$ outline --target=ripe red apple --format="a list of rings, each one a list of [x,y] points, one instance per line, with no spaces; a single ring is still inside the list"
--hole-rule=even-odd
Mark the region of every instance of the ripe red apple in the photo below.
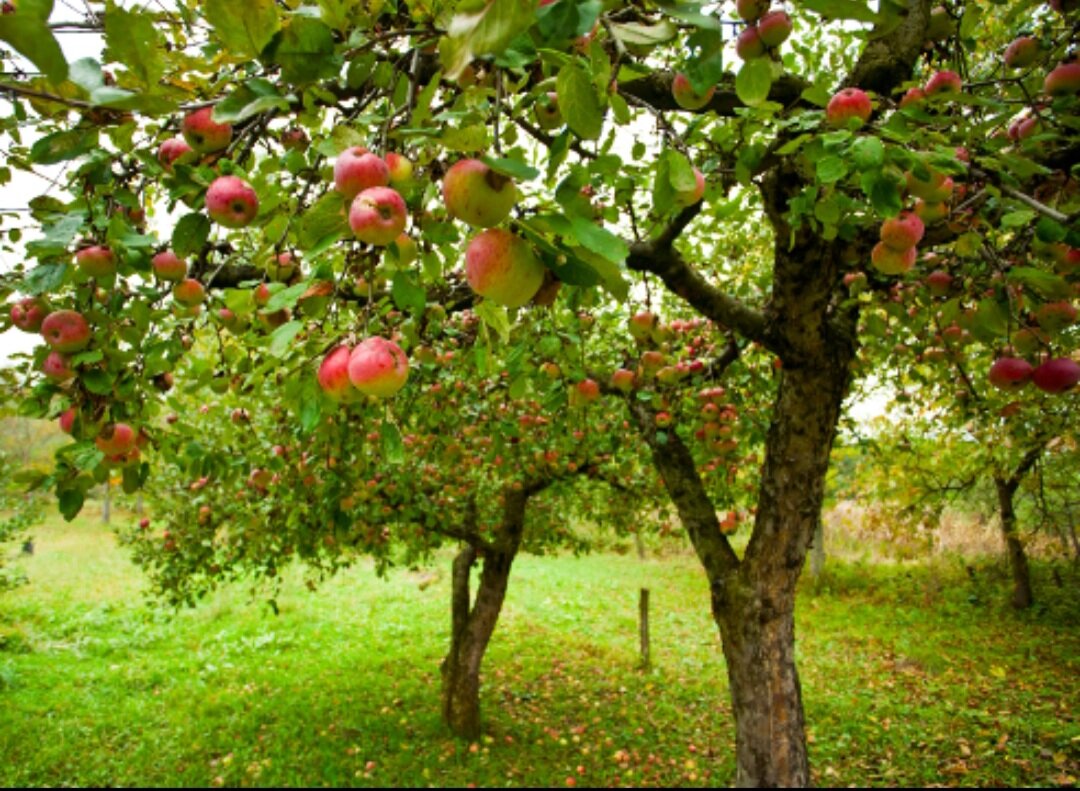
[[[1031,378],[1033,368],[1025,359],[1010,357],[1001,357],[994,361],[990,369],[988,378],[991,384],[1001,389],[1011,391],[1021,389]]]
[[[385,155],[384,160],[387,166],[389,175],[389,183],[395,187],[407,185],[411,182],[414,170],[414,166],[411,160],[400,154],[394,152],[390,152]]]
[[[90,277],[99,278],[105,278],[114,275],[116,271],[116,263],[114,254],[108,246],[94,245],[79,249],[75,255],[76,261],[80,269]]]
[[[836,93],[830,100],[826,108],[826,119],[829,126],[842,128],[861,127],[869,119],[873,110],[869,96],[863,91],[857,88],[845,88]],[[858,125],[852,123],[852,119],[858,119]]]
[[[781,10],[771,10],[763,15],[757,22],[758,34],[763,44],[769,48],[779,47],[790,35],[792,31],[792,22],[788,14]]]
[[[628,392],[633,389],[635,382],[635,374],[631,371],[624,368],[620,368],[613,372],[611,379],[612,386],[624,392]]]
[[[489,228],[501,222],[509,215],[517,200],[517,191],[512,179],[493,170],[479,159],[464,159],[451,166],[444,177],[442,188],[444,203],[449,214],[475,227]]]
[[[320,365],[317,375],[318,384],[326,394],[336,401],[344,401],[353,400],[358,393],[353,387],[349,377],[348,369],[349,361],[352,351],[348,346],[343,344],[330,351]]]
[[[1008,128],[1007,133],[1008,138],[1015,142],[1020,142],[1038,132],[1038,118],[1033,116],[1027,116],[1016,119]]]
[[[1077,310],[1069,301],[1062,300],[1043,304],[1036,310],[1035,317],[1040,327],[1050,333],[1057,333],[1075,323],[1078,315]]]
[[[269,301],[272,295],[266,283],[260,283],[253,291],[253,301],[257,307],[265,307]]]
[[[699,169],[694,168],[695,184],[695,188],[691,190],[681,191],[676,192],[674,198],[674,204],[678,207],[686,207],[697,203],[702,200],[705,190],[705,182],[704,177]]]
[[[74,426],[78,413],[76,407],[70,407],[59,416],[59,426],[61,430],[69,435],[73,433]]]
[[[50,313],[43,321],[41,327],[41,333],[53,350],[63,353],[69,353],[79,351],[87,346],[91,337],[91,331],[85,319],[80,313],[69,310],[61,310]]]
[[[393,242],[404,230],[407,218],[407,207],[400,194],[394,189],[387,187],[371,187],[358,194],[353,201],[349,214],[349,223],[355,235],[360,241],[377,246],[386,246]]]
[[[657,427],[662,428],[666,428],[670,426],[672,422],[672,416],[667,411],[661,411],[656,413],[655,420]]]
[[[1080,381],[1080,364],[1068,358],[1056,358],[1047,361],[1036,368],[1031,375],[1031,380],[1036,387],[1050,394],[1061,394],[1075,387]]]
[[[357,346],[350,356],[347,368],[349,379],[355,388],[364,394],[382,397],[392,396],[404,386],[408,377],[408,362],[404,353],[396,343],[376,336],[367,339]]]
[[[534,113],[538,126],[545,131],[550,131],[563,126],[563,118],[559,107],[557,93],[553,92],[546,92],[534,103]]]
[[[943,70],[933,74],[924,87],[924,91],[927,96],[950,93],[958,93],[962,91],[963,84],[961,79],[956,72],[949,70]]]
[[[186,277],[188,268],[186,262],[180,258],[171,250],[165,250],[155,255],[151,261],[154,274],[159,280],[173,282],[181,281]]]
[[[924,222],[915,214],[910,212],[903,212],[899,217],[887,219],[882,225],[880,232],[880,240],[895,250],[903,252],[919,243],[923,237],[925,230]]]
[[[928,275],[925,281],[933,296],[945,296],[949,293],[954,279],[952,275],[942,270],[935,270]]]
[[[695,111],[701,109],[710,102],[715,92],[715,87],[711,86],[703,93],[699,93],[695,90],[688,77],[684,73],[678,72],[672,82],[672,94],[675,101],[680,107],[686,110]]]
[[[205,200],[207,212],[212,220],[228,228],[243,228],[250,224],[257,214],[259,203],[256,192],[249,183],[235,176],[221,176],[214,180],[207,191]]]
[[[1073,62],[1060,64],[1047,75],[1044,81],[1044,91],[1051,96],[1062,96],[1080,93],[1080,62]]]
[[[135,449],[136,439],[136,432],[126,423],[119,422],[106,425],[96,439],[95,443],[98,449],[110,457],[115,457],[127,454]]]
[[[39,332],[43,321],[46,315],[47,308],[41,299],[32,297],[20,300],[12,305],[10,314],[13,325],[26,332],[34,333]]]
[[[871,259],[872,265],[880,272],[887,275],[899,275],[908,271],[914,266],[917,255],[916,249],[913,247],[903,251],[898,251],[880,241],[872,250]]]
[[[903,108],[920,104],[925,100],[925,92],[920,88],[914,87],[907,90],[899,103],[899,108]]]
[[[55,382],[63,382],[71,379],[76,375],[67,358],[62,354],[55,351],[51,351],[42,363],[42,371],[47,378]]]
[[[213,107],[204,107],[189,114],[182,121],[181,130],[185,141],[196,151],[203,153],[215,152],[227,148],[232,138],[232,127],[228,124],[219,124],[212,120]]]
[[[756,25],[750,24],[739,35],[736,42],[736,54],[743,60],[749,60],[762,57],[766,51],[766,47],[760,36],[758,29]]]
[[[914,196],[930,203],[938,203],[946,201],[951,197],[954,186],[952,178],[939,171],[931,171],[929,180],[923,180],[914,173],[909,171],[905,174],[908,191]]]
[[[182,137],[175,137],[163,142],[159,148],[158,155],[158,159],[167,172],[172,172],[173,164],[181,157],[194,151]]]
[[[744,20],[752,23],[757,21],[770,8],[770,0],[736,0],[736,10],[739,17]]]
[[[477,293],[509,308],[517,308],[529,302],[541,287],[546,269],[536,256],[530,244],[523,239],[504,229],[492,228],[478,234],[469,242],[465,258],[466,276],[471,288]]]
[[[1007,67],[1016,69],[1028,67],[1037,60],[1040,46],[1038,40],[1030,36],[1021,36],[1009,44],[1004,53],[1004,62]]]
[[[386,162],[375,154],[362,147],[357,146],[345,150],[338,156],[334,166],[335,189],[348,199],[352,199],[364,190],[374,187],[386,187],[390,182],[390,170]]]
[[[193,278],[187,278],[172,288],[172,294],[175,301],[180,304],[189,307],[199,305],[204,301],[206,295],[204,286],[197,280]]]

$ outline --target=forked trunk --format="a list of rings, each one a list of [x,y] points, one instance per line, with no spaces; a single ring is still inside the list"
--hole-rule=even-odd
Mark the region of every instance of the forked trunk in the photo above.
[[[1017,487],[1010,481],[1000,478],[995,478],[999,506],[1001,527],[1006,546],[1013,582],[1013,589],[1011,599],[1012,606],[1017,609],[1027,609],[1033,604],[1033,593],[1029,566],[1023,544],[1018,534],[1017,521],[1013,500]]]

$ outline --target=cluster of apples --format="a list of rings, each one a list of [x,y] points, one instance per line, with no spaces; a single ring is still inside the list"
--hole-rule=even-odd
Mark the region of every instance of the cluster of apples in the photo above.
[[[1080,62],[1075,61],[1061,62],[1046,74],[1043,85],[1043,92],[1051,99],[1080,93]],[[1009,44],[1005,51],[1003,58],[1006,68],[1013,70],[1028,68],[1037,62],[1041,54],[1041,43],[1032,36],[1021,36]],[[1039,119],[1036,113],[1026,110],[1008,126],[1007,135],[1013,142],[1018,143],[1036,134],[1039,130]]]
[[[345,150],[336,159],[333,173],[335,188],[345,199],[351,201],[348,217],[349,225],[357,239],[372,246],[386,247],[403,236],[408,216],[407,204],[397,188],[408,184],[412,177],[413,167],[411,161],[395,152],[388,153],[385,159],[361,146],[356,146]]]
[[[1063,357],[1048,359],[1036,367],[1021,357],[1005,356],[995,360],[989,369],[988,380],[992,385],[1006,391],[1018,391],[1030,382],[1039,389],[1049,394],[1062,394],[1074,388],[1080,381],[1080,364],[1069,358]]]
[[[747,27],[741,32],[736,41],[736,53],[742,60],[750,60],[763,57],[770,51],[778,48],[792,33],[792,22],[788,14],[782,10],[770,8],[770,0],[737,0],[736,9],[739,16],[748,23]]]
[[[400,347],[394,341],[378,336],[373,336],[363,341],[353,350],[346,343],[336,347],[324,358],[317,372],[317,380],[323,391],[334,400],[346,403],[354,401],[362,394],[384,398],[395,395],[407,382],[409,371],[408,360]]]

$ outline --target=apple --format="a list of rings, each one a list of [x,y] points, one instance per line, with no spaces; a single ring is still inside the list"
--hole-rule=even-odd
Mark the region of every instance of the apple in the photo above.
[[[80,269],[90,277],[99,278],[105,278],[114,275],[116,271],[116,262],[114,254],[108,246],[94,245],[79,249],[75,255],[76,261]]]
[[[898,251],[883,242],[879,242],[873,249],[871,255],[871,264],[880,272],[887,275],[900,275],[909,270],[914,266],[917,254],[916,248],[912,247],[902,251]]]
[[[305,131],[300,128],[293,127],[282,131],[279,140],[282,146],[287,150],[305,150],[309,144],[309,140]]]
[[[380,186],[366,189],[358,194],[353,201],[349,214],[349,223],[355,235],[360,241],[377,246],[388,246],[403,232],[407,218],[407,207],[400,194],[392,188]]]
[[[75,423],[78,413],[76,407],[70,407],[59,416],[59,426],[61,430],[69,435],[73,433]]]
[[[187,278],[172,288],[172,295],[175,301],[181,305],[188,307],[200,305],[204,300],[206,295],[204,286],[197,280],[193,278]]]
[[[1073,62],[1060,64],[1047,75],[1044,81],[1044,91],[1051,96],[1064,96],[1080,92],[1080,62]]]
[[[924,222],[915,214],[910,212],[903,212],[899,217],[887,219],[883,224],[880,230],[880,240],[895,250],[903,252],[919,243],[923,237],[925,230]]]
[[[151,261],[154,274],[159,280],[173,282],[181,281],[186,277],[188,269],[186,262],[169,249],[155,255]]]
[[[127,454],[134,450],[136,445],[136,432],[126,423],[119,422],[106,425],[98,436],[95,441],[97,448],[111,458]]]
[[[340,402],[352,400],[357,394],[349,378],[348,367],[352,351],[348,346],[343,344],[335,348],[328,353],[320,365],[317,375],[318,382],[323,391],[334,400]]]
[[[914,209],[914,213],[919,219],[923,221],[924,225],[938,222],[948,217],[949,213],[949,209],[948,204],[943,201],[939,202],[931,203],[920,198],[915,200]]]
[[[792,31],[792,22],[788,14],[781,10],[771,10],[762,16],[757,23],[758,34],[763,44],[769,48],[779,47],[790,35]]]
[[[396,343],[376,336],[365,340],[351,353],[347,367],[349,380],[356,389],[365,394],[380,397],[389,397],[398,392],[404,385],[408,377],[408,362],[404,353]]]
[[[10,313],[12,324],[23,331],[33,333],[39,332],[43,321],[46,315],[47,307],[41,299],[32,297],[20,300],[12,305]]]
[[[613,372],[611,379],[612,386],[624,392],[628,392],[633,389],[635,382],[635,373],[625,368],[620,368]]]
[[[175,137],[163,142],[159,148],[158,155],[158,160],[163,166],[167,172],[172,172],[173,164],[181,157],[192,152],[192,147],[181,137]]]
[[[766,51],[766,47],[760,36],[758,29],[756,25],[751,24],[744,29],[739,35],[736,42],[736,52],[739,58],[743,60],[749,60],[762,57]]]
[[[988,378],[991,384],[1000,389],[1011,391],[1017,390],[1025,386],[1031,377],[1033,370],[1032,366],[1024,359],[1012,357],[1001,357],[994,361],[990,368]]]
[[[408,266],[417,260],[418,254],[418,245],[407,233],[402,233],[397,236],[393,242],[392,248],[395,252],[397,257],[397,263],[402,266]]]
[[[269,301],[272,295],[266,283],[260,283],[253,291],[253,301],[257,307],[265,307]]]
[[[678,207],[683,208],[697,203],[702,200],[705,190],[705,182],[704,177],[700,170],[694,167],[695,184],[695,188],[691,190],[681,191],[676,192],[674,198],[674,204]]]
[[[346,149],[336,159],[333,170],[335,189],[348,199],[352,199],[364,190],[374,187],[386,187],[390,182],[390,170],[387,164],[382,158],[362,147],[357,146]]]
[[[464,159],[451,166],[444,176],[442,187],[444,203],[448,213],[474,227],[489,228],[500,223],[509,215],[517,200],[517,191],[512,179],[495,171],[478,159]]]
[[[561,374],[561,368],[555,363],[550,361],[546,361],[539,366],[539,369],[542,374],[549,379],[554,380],[560,378]]]
[[[576,384],[574,393],[575,397],[574,401],[578,404],[590,403],[596,401],[600,395],[600,389],[598,383],[590,378],[586,378]]]
[[[1062,300],[1043,304],[1036,310],[1035,317],[1040,327],[1048,333],[1057,333],[1075,323],[1077,318],[1077,309],[1068,301]]]
[[[394,186],[405,186],[411,183],[414,169],[412,161],[406,157],[394,152],[388,152],[384,158],[385,164],[387,165],[389,177],[389,183]]]
[[[1068,358],[1055,358],[1044,362],[1031,373],[1031,380],[1036,387],[1050,394],[1061,394],[1075,387],[1080,381],[1080,364]]]
[[[867,122],[872,113],[873,109],[869,96],[863,91],[857,88],[845,88],[836,93],[830,100],[826,108],[826,120],[830,126],[843,128],[860,127]],[[858,124],[851,123],[853,119],[858,119]]]
[[[914,87],[907,90],[899,103],[899,107],[902,109],[906,107],[913,106],[920,104],[925,100],[927,94],[920,88]]]
[[[298,266],[296,257],[290,252],[286,251],[273,256],[266,267],[267,275],[273,280],[279,282],[287,282],[293,277],[297,270]]]
[[[643,342],[651,339],[654,331],[658,323],[658,317],[654,314],[647,311],[637,313],[630,318],[629,325],[629,330],[631,335],[636,341]]]
[[[949,70],[942,70],[931,76],[924,88],[924,92],[928,96],[951,93],[958,93],[962,91],[963,84],[961,79],[956,72]]]
[[[739,17],[744,20],[751,23],[755,22],[768,11],[770,4],[770,0],[736,0],[736,10]]]
[[[88,345],[91,337],[91,331],[85,319],[80,313],[69,310],[61,310],[50,313],[43,321],[41,327],[41,333],[53,350],[63,353],[69,353],[81,350]]]
[[[42,371],[47,378],[55,382],[63,382],[71,379],[76,375],[67,358],[62,354],[53,350],[47,356],[43,362],[42,367]]]
[[[703,93],[698,93],[694,88],[689,79],[684,73],[680,72],[675,75],[671,85],[673,98],[678,106],[686,110],[695,111],[706,106],[711,100],[715,92],[715,87],[711,86]]]
[[[528,303],[538,291],[544,280],[546,269],[536,256],[530,244],[523,239],[504,229],[492,228],[478,234],[469,242],[465,257],[466,277],[473,291],[505,307],[516,308]]]
[[[935,270],[926,277],[925,281],[932,294],[939,297],[947,295],[951,289],[954,279],[952,275],[942,270]]]
[[[1030,36],[1021,36],[1010,43],[1004,52],[1004,62],[1006,67],[1016,69],[1028,67],[1038,59],[1040,46],[1038,40]]]
[[[905,174],[908,191],[916,197],[931,203],[937,203],[946,201],[951,197],[954,186],[952,178],[939,171],[931,171],[929,180],[923,180],[910,171]]]
[[[249,183],[235,176],[220,176],[212,182],[206,194],[205,202],[207,211],[211,219],[228,228],[243,228],[250,224],[258,212],[259,201],[256,192]]]
[[[563,119],[559,106],[557,92],[546,92],[534,103],[534,113],[538,126],[545,131],[550,131],[563,126]]]
[[[642,371],[645,376],[651,376],[655,375],[657,371],[665,365],[666,359],[661,352],[654,350],[649,350],[642,353],[640,358]]]
[[[216,152],[226,148],[232,140],[232,127],[228,124],[219,124],[212,120],[213,107],[205,107],[191,113],[184,118],[181,125],[181,130],[185,141],[196,151],[202,153]]]

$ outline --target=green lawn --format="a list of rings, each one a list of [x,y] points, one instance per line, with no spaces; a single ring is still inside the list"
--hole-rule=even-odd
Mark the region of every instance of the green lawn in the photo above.
[[[37,555],[22,564],[32,583],[0,599],[0,785],[568,785],[725,785],[733,781],[733,732],[717,632],[708,615],[703,577],[690,556],[640,562],[633,556],[522,558],[515,568],[506,608],[487,659],[483,698],[487,736],[476,745],[448,739],[438,720],[438,665],[448,637],[448,556],[439,560],[439,580],[425,586],[426,575],[402,570],[381,581],[365,563],[309,594],[298,571],[290,577],[273,616],[262,593],[236,588],[177,614],[146,606],[141,576],[100,526],[56,522],[37,531]],[[1018,617],[1001,606],[1005,583],[996,565],[981,565],[972,579],[958,561],[934,566],[832,565],[823,582],[802,590],[799,608],[799,653],[816,781],[828,785],[1047,785],[1073,783],[1080,772],[1080,641],[1077,573],[1064,570],[1060,589],[1039,566],[1043,608]],[[646,674],[636,668],[637,588],[652,588],[655,668]]]

